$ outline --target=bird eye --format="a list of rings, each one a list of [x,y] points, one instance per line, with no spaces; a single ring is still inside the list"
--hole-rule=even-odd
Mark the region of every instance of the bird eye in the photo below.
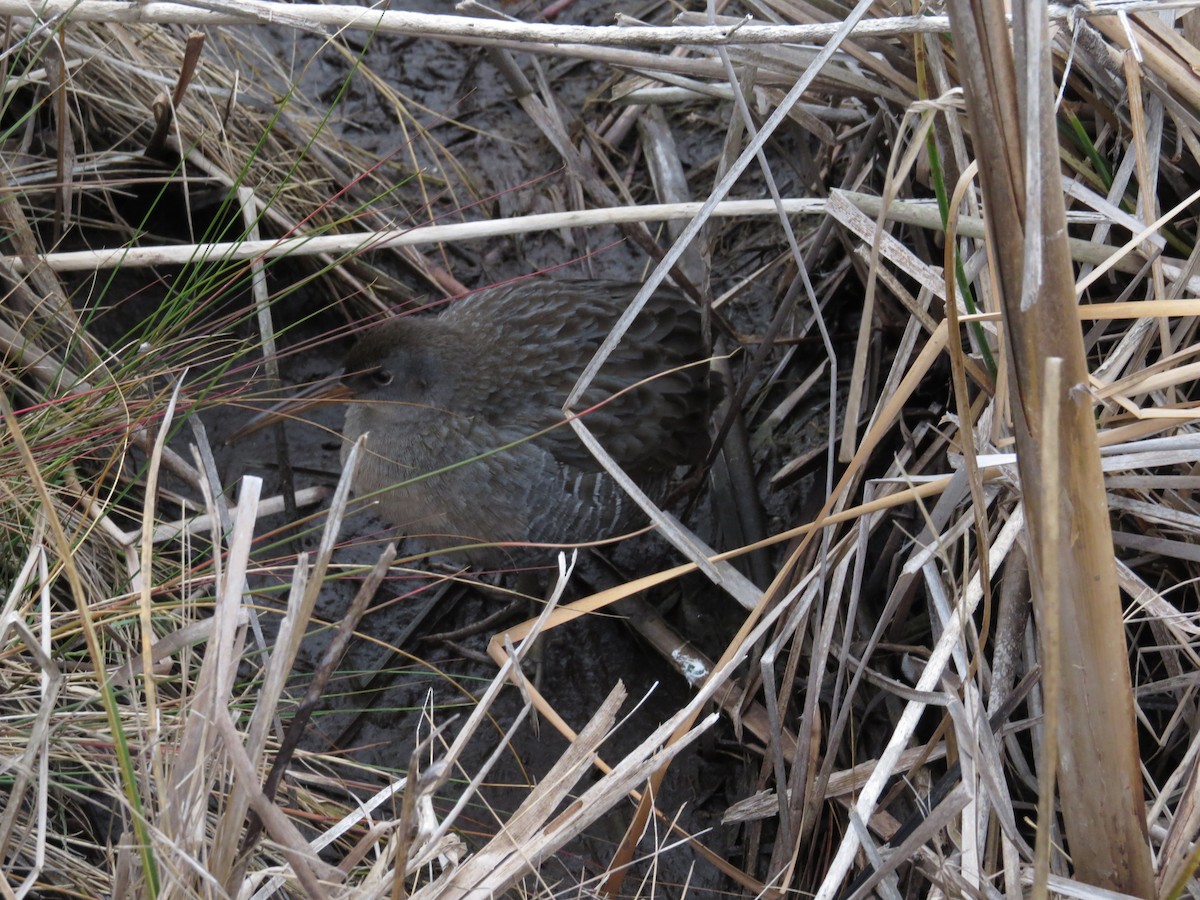
[[[375,384],[379,386],[388,386],[393,380],[393,376],[391,372],[382,368],[377,368],[370,373],[370,377]]]

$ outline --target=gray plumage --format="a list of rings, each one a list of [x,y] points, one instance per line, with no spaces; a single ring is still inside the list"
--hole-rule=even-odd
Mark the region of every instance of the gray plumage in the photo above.
[[[370,433],[354,485],[356,495],[376,495],[381,515],[408,534],[424,536],[433,547],[502,542],[563,544],[597,540],[644,524],[634,504],[604,472],[565,422],[561,410],[570,389],[639,286],[611,282],[542,280],[483,290],[451,304],[438,316],[405,316],[386,321],[366,332],[347,358],[344,381],[354,396],[346,415],[344,450],[363,432]],[[707,358],[698,311],[674,290],[662,289],[650,301],[598,375],[578,408],[605,448],[644,489],[661,499],[675,467],[701,461],[707,450],[708,366],[702,364],[669,371]],[[504,551],[476,547],[466,553],[473,563],[504,560]],[[613,395],[645,379],[650,380],[618,396]]]

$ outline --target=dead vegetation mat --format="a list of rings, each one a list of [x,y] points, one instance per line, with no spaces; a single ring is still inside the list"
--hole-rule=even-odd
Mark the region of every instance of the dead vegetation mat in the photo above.
[[[267,1],[117,7],[81,2],[4,10],[2,129],[0,543],[0,847],[6,896],[415,896],[742,894],[753,897],[1198,895],[1197,507],[1200,137],[1200,14],[1195,3],[1114,2],[1016,9],[1010,22],[986,1],[952,0],[947,11],[876,2],[747,0],[714,13],[647,6],[611,24],[606,4],[496,12],[472,3],[444,16]],[[674,281],[708,310],[725,401],[712,422],[721,450],[656,526],[673,550],[609,587],[579,589],[565,559],[555,594],[534,619],[496,632],[457,701],[392,715],[405,753],[388,761],[304,744],[314,719],[366,684],[344,661],[356,641],[405,650],[362,623],[381,591],[419,601],[474,574],[449,575],[353,524],[347,469],[308,477],[322,440],[221,449],[236,422],[314,373],[313,355],[335,356],[357,330],[424,297],[561,266],[569,273]],[[539,632],[569,643],[581,616],[619,615],[692,686],[611,753],[633,674],[596,667],[603,697],[569,725],[521,667]],[[725,808],[708,834],[660,791],[666,773],[702,746],[730,775],[695,791]],[[380,55],[410,60],[433,47],[460,66],[453,104],[440,108],[379,70]],[[499,784],[495,761],[557,731],[566,749],[518,784]],[[725,614],[700,633],[687,597]]]

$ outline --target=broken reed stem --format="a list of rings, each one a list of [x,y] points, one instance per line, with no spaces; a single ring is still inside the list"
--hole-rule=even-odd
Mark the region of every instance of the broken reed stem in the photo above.
[[[989,258],[996,273],[1016,393],[1012,404],[1022,488],[1031,540],[1033,593],[1040,621],[1053,613],[1045,607],[1046,567],[1054,567],[1061,592],[1063,630],[1059,647],[1070,647],[1072,658],[1059,666],[1062,677],[1062,725],[1060,732],[1061,803],[1076,876],[1091,884],[1149,897],[1154,891],[1124,627],[1091,397],[1083,388],[1089,376],[1077,314],[1074,275],[1065,237],[1067,230],[1050,87],[1049,49],[1044,8],[1036,3],[1014,23],[1014,40],[1023,55],[1014,57],[1006,25],[996,7],[979,0],[951,0],[954,38],[961,54],[978,62],[962,71],[973,134],[994,136],[975,142],[989,231]],[[1061,491],[1050,493],[1038,448],[1049,436],[1042,434],[1043,373],[1046,359],[1061,355],[1065,392],[1057,432],[1062,447],[1055,467],[1064,474]],[[1074,539],[1048,559],[1055,517],[1073,523]]]

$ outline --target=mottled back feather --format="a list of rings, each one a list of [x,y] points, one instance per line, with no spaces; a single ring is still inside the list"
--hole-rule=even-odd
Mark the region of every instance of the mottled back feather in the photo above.
[[[438,316],[405,316],[373,327],[346,359],[347,382],[358,398],[347,415],[346,438],[370,431],[369,454],[356,481],[357,493],[382,491],[381,511],[406,531],[439,530],[456,537],[489,541],[580,542],[604,537],[632,522],[633,507],[565,423],[561,405],[639,286],[614,282],[543,280],[484,290],[452,303]],[[589,428],[624,469],[653,494],[661,494],[674,467],[700,461],[708,449],[709,375],[699,313],[675,290],[662,289],[652,298],[598,374],[579,407]],[[387,489],[413,477],[483,454],[486,458],[411,485]],[[487,455],[512,442],[521,442],[512,449]]]

